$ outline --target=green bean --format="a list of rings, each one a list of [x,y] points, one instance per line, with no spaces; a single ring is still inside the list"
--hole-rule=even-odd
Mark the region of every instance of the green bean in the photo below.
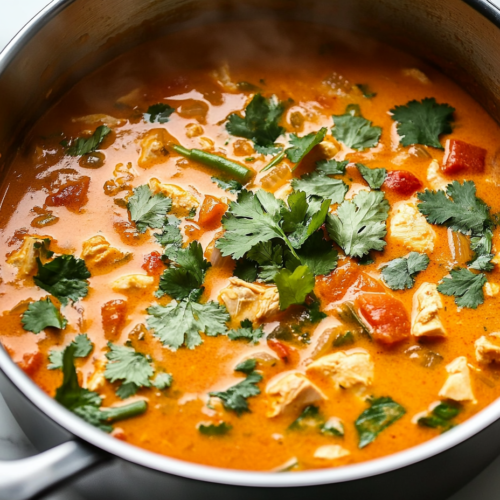
[[[106,420],[111,423],[121,420],[129,418],[134,417],[143,413],[147,410],[147,405],[146,401],[142,400],[127,405],[111,408],[106,408],[102,410],[104,414]]]
[[[272,168],[278,164],[282,161],[285,155],[285,152],[283,151],[277,155],[272,159],[268,165],[264,167],[261,171],[262,172],[266,171]]]
[[[179,154],[193,160],[221,171],[243,182],[247,182],[253,174],[252,170],[238,163],[205,151],[197,149],[188,149],[176,144],[171,144],[171,148]]]

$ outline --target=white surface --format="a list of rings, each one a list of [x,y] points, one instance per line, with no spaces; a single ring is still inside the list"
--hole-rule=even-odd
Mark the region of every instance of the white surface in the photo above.
[[[0,50],[34,14],[50,2],[46,0],[0,0]],[[0,460],[21,458],[32,454],[34,450],[12,416],[0,395]],[[498,500],[500,496],[500,456],[493,464],[458,493],[447,500]],[[80,497],[71,492],[71,488],[66,488],[56,495],[47,496],[44,500],[82,500]],[[495,3],[500,6],[500,0],[491,0],[491,3]]]

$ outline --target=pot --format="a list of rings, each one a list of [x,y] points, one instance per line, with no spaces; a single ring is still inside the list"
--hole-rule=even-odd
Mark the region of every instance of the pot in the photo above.
[[[0,175],[4,183],[9,182],[7,164],[29,127],[76,81],[105,62],[143,41],[189,25],[233,18],[270,17],[296,19],[346,28],[381,39],[426,59],[459,82],[500,122],[500,11],[487,0],[351,0],[347,2],[340,0],[105,0],[55,0],[24,27],[0,55]],[[231,499],[300,499],[329,496],[347,500],[369,495],[370,499],[443,499],[464,485],[500,453],[500,399],[471,419],[436,439],[394,455],[355,465],[324,470],[279,474],[226,470],[184,462],[152,453],[112,438],[84,422],[51,399],[15,365],[4,350],[0,347],[0,390],[20,425],[41,454],[15,462],[0,462],[0,500],[21,500],[32,498],[70,478],[92,498],[148,499],[181,498],[185,500],[204,498]]]

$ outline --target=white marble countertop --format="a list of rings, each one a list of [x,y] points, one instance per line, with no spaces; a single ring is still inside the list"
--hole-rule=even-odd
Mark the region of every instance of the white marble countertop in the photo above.
[[[27,21],[50,1],[46,0],[22,0],[15,2],[11,0],[0,0],[0,51],[5,45]],[[16,422],[0,394],[0,460],[7,460],[16,459],[28,456],[34,453],[34,449]],[[500,496],[500,456],[497,460],[459,492],[447,500],[498,500]],[[43,500],[86,500],[74,493],[70,486],[61,490],[57,493],[46,496]],[[492,3],[500,4],[500,0],[492,0]],[[91,500],[101,500],[95,498]]]

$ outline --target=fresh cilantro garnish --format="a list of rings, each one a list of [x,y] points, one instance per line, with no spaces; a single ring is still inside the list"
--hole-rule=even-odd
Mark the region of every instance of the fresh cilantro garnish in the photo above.
[[[126,405],[114,408],[100,408],[102,403],[102,398],[95,392],[83,388],[79,386],[77,374],[74,364],[74,360],[76,348],[72,343],[64,350],[62,366],[63,372],[63,380],[62,384],[56,391],[55,399],[61,404],[87,422],[99,428],[105,432],[110,432],[114,429],[110,424],[121,419],[128,418],[139,415],[145,412],[148,404],[144,401],[139,401]]]
[[[71,255],[60,255],[50,262],[43,264],[37,257],[38,273],[34,278],[35,284],[55,296],[63,305],[67,305],[69,300],[75,301],[86,296],[88,292],[88,281],[86,281],[90,276],[84,260],[78,259]]]
[[[320,230],[309,237],[297,252],[298,257],[303,264],[307,265],[311,272],[315,275],[322,275],[327,274],[336,268],[337,264],[338,252],[333,248],[332,243],[323,238],[323,232]]]
[[[315,284],[315,280],[314,275],[306,265],[300,265],[292,272],[287,269],[283,269],[277,273],[274,279],[279,291],[280,307],[283,310],[293,304],[302,304],[305,300],[308,294],[312,292]]]
[[[147,309],[148,314],[147,323],[148,328],[153,329],[155,336],[167,347],[174,350],[185,344],[190,350],[202,343],[200,331],[209,336],[216,336],[220,334],[225,334],[227,330],[226,323],[231,318],[224,307],[213,301],[202,304],[186,299],[179,302],[173,300],[166,306],[152,306]]]
[[[356,84],[356,85],[360,90],[365,98],[372,98],[376,96],[378,94],[376,93],[371,91],[369,85],[367,84]]]
[[[442,294],[455,297],[455,303],[460,307],[466,307],[475,309],[479,305],[484,302],[483,286],[487,281],[486,277],[483,273],[476,274],[464,268],[459,268],[450,271],[451,278],[443,278],[442,282],[438,285],[437,290]]]
[[[348,191],[348,187],[342,180],[331,178],[324,174],[319,172],[312,172],[314,173],[307,174],[298,179],[292,179],[292,187],[297,191],[301,191],[305,193],[309,196],[317,196],[330,199],[332,203],[341,203],[344,199],[345,195]]]
[[[330,436],[340,437],[344,437],[345,433],[344,425],[340,419],[333,417],[323,424],[320,429],[320,432],[325,435]]]
[[[284,110],[284,104],[279,102],[275,96],[269,99],[267,99],[260,94],[256,94],[246,108],[244,118],[234,113],[230,115],[226,124],[226,128],[229,133],[235,136],[243,137],[251,140],[258,146],[265,148],[272,147],[275,141],[285,130],[278,124]],[[270,151],[265,150],[266,154]]]
[[[264,282],[270,282],[274,281],[274,275],[282,269],[284,262],[283,247],[278,244],[274,244],[270,241],[267,242],[259,243],[248,252],[247,256],[254,261],[260,266],[258,269],[258,279]]]
[[[242,184],[234,180],[226,180],[215,177],[211,177],[212,182],[216,183],[220,188],[234,194],[238,194],[243,188]]]
[[[313,296],[312,303],[306,304],[306,308],[307,318],[312,324],[317,323],[328,316],[320,310],[321,303],[317,298]]]
[[[97,127],[95,131],[92,136],[88,138],[84,138],[80,137],[70,143],[70,145],[66,151],[67,154],[71,156],[81,156],[96,151],[104,139],[111,131],[111,129],[105,125],[100,125],[102,126]]]
[[[349,162],[348,160],[342,161],[337,161],[333,159],[328,160],[321,160],[316,162],[316,170],[321,173],[328,175],[344,175],[346,170],[346,166],[347,166]]]
[[[262,376],[258,372],[253,371],[242,381],[224,391],[217,391],[208,393],[210,396],[217,397],[221,400],[225,409],[229,411],[235,411],[238,415],[238,416],[245,412],[249,412],[247,398],[260,394],[260,390],[257,384],[262,380]]]
[[[240,363],[236,366],[234,370],[237,371],[247,374],[249,374],[255,370],[257,364],[257,360],[252,358],[244,361]]]
[[[348,255],[355,257],[360,257],[372,250],[382,250],[387,243],[383,240],[387,232],[385,222],[388,215],[389,205],[382,192],[374,192],[361,191],[351,200],[345,200],[339,207],[336,214],[328,214],[327,219],[327,229],[330,236],[344,251]]]
[[[355,341],[354,335],[349,331],[348,331],[344,334],[339,334],[335,339],[333,343],[334,348],[335,347],[341,347],[341,346],[353,344]]]
[[[446,186],[446,194],[443,190],[435,191],[426,190],[417,194],[420,201],[418,208],[421,213],[426,216],[429,223],[448,226],[453,230],[465,234],[469,234],[469,231],[476,235],[480,235],[487,229],[491,227],[492,223],[489,213],[489,207],[480,199],[476,195],[476,187],[473,181],[465,181],[462,185],[458,181],[454,181]]]
[[[151,380],[151,385],[156,388],[160,390],[164,390],[170,387],[173,381],[173,377],[172,375],[168,373],[162,372],[163,373],[158,373],[152,381]]]
[[[233,271],[233,275],[247,282],[252,283],[256,281],[258,272],[258,264],[248,259],[244,258],[237,261],[235,267]]]
[[[36,334],[48,327],[52,327],[60,329],[64,329],[67,324],[67,320],[54,305],[48,297],[35,302],[30,303],[27,310],[23,313],[21,321],[25,330],[30,331]]]
[[[224,422],[219,423],[221,424],[211,424],[207,425],[203,424],[199,424],[198,431],[202,434],[208,436],[219,436],[227,434],[232,428],[231,425]]]
[[[370,400],[370,407],[362,412],[355,422],[355,426],[359,436],[359,448],[363,448],[372,442],[378,435],[378,434],[401,418],[407,412],[402,406],[389,397],[382,397]]]
[[[175,260],[177,253],[182,246],[183,240],[182,234],[179,228],[181,221],[173,215],[168,215],[165,220],[161,233],[154,233],[155,238],[159,244],[164,247],[164,254],[167,259],[171,260]]]
[[[429,257],[425,254],[421,254],[417,252],[412,252],[405,258],[398,258],[391,261],[382,270],[382,276],[387,286],[393,290],[403,290],[406,288],[410,289],[414,286],[416,274],[426,269],[430,261]]]
[[[387,173],[386,169],[382,168],[377,168],[371,169],[360,163],[356,163],[356,166],[364,179],[368,184],[371,189],[380,189],[382,185],[385,180]]]
[[[121,346],[108,342],[109,352],[106,353],[107,362],[104,375],[109,382],[121,381],[122,383],[117,391],[117,395],[122,399],[124,399],[135,394],[140,387],[150,387],[150,378],[154,372],[153,368],[147,356],[141,353],[137,352],[134,348],[126,346]]]
[[[175,260],[168,269],[164,271],[160,279],[159,288],[157,295],[160,296],[167,294],[176,299],[179,300],[189,297],[192,292],[199,289],[202,285],[204,280],[206,271],[211,265],[203,256],[203,248],[199,242],[194,241],[186,248],[178,249],[175,255]]]
[[[441,428],[443,433],[455,426],[451,421],[460,413],[461,409],[459,406],[445,402],[441,402],[435,407],[434,407],[430,414],[419,418],[417,422],[420,426],[434,428]]]
[[[319,428],[324,422],[324,418],[321,414],[318,407],[314,405],[310,405],[305,407],[300,416],[289,425],[288,430],[298,431],[302,431],[311,428]]]
[[[146,113],[143,114],[144,120],[153,123],[164,123],[168,122],[171,115],[176,109],[165,103],[157,103],[159,104],[150,105]]]
[[[299,138],[296,134],[290,134],[290,141],[291,147],[287,148],[285,152],[289,160],[294,163],[297,164],[318,144],[323,140],[327,132],[327,128],[323,127],[317,132],[312,132],[303,137]]]
[[[74,348],[74,358],[80,358],[87,357],[91,352],[94,346],[94,345],[90,340],[87,334],[80,334],[75,337],[71,344]],[[58,351],[52,350],[49,354],[50,363],[48,366],[49,370],[59,369],[63,369],[63,358],[64,350]]]
[[[130,218],[136,225],[138,232],[144,233],[148,227],[158,229],[162,228],[165,222],[167,212],[171,209],[171,199],[160,193],[153,195],[148,185],[141,185],[133,190],[134,194],[128,199],[127,207],[130,213]]]
[[[262,338],[264,334],[262,327],[254,329],[250,320],[246,319],[241,321],[240,328],[235,330],[228,331],[227,335],[230,340],[244,339],[254,343],[258,343],[260,338]]]
[[[398,106],[390,110],[393,120],[398,122],[397,128],[400,139],[400,144],[407,146],[414,144],[420,144],[430,146],[441,149],[443,148],[439,140],[440,134],[447,134],[452,132],[451,123],[455,109],[447,104],[438,104],[434,98],[425,98],[420,102],[413,100],[402,106]]]
[[[333,115],[334,127],[332,130],[332,134],[336,139],[344,144],[349,148],[360,150],[373,147],[378,144],[382,131],[380,127],[376,126],[372,126],[372,122],[361,116],[356,116],[356,110],[347,108],[345,114],[341,115]]]
[[[491,271],[494,269],[494,265],[491,261],[495,254],[487,254],[478,256],[475,260],[468,265],[468,268],[483,271]]]

